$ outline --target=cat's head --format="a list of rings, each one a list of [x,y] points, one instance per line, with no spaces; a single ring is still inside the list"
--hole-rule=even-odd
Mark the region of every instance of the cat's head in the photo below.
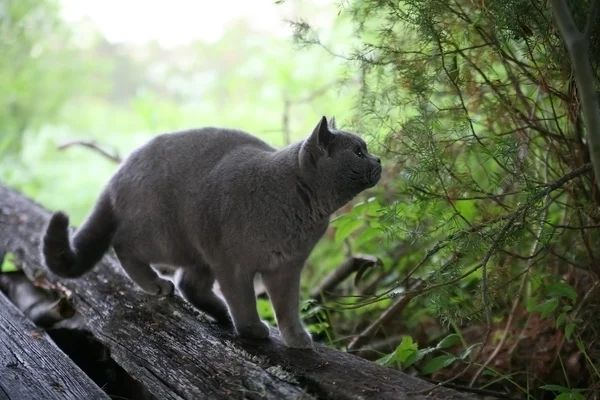
[[[333,116],[328,123],[327,117],[322,117],[311,134],[302,145],[300,157],[300,164],[304,172],[308,172],[322,184],[329,185],[333,191],[345,197],[353,197],[368,188],[375,186],[381,177],[382,169],[380,158],[369,153],[366,142],[357,135],[353,133],[337,129]]]

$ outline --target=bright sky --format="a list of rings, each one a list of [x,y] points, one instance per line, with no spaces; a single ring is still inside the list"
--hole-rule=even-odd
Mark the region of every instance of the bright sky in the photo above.
[[[84,17],[91,19],[103,33],[109,41],[145,42],[155,39],[165,46],[171,46],[181,44],[193,39],[197,39],[209,42],[218,40],[227,24],[240,17],[248,17],[254,27],[273,32],[277,35],[287,35],[289,31],[283,18],[292,16],[293,1],[308,1],[306,0],[288,0],[282,5],[276,5],[274,0],[219,0],[215,1],[199,0],[171,0],[167,1],[149,0],[62,0],[64,19],[71,21],[76,21]],[[309,22],[317,25],[330,23],[335,16],[335,8],[327,15],[319,15],[318,20]],[[312,0],[311,3],[318,5],[332,4],[333,0]]]

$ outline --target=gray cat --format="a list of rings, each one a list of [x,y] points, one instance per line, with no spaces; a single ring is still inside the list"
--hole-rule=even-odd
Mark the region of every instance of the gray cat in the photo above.
[[[177,269],[176,280],[181,295],[194,306],[224,325],[233,325],[240,336],[267,339],[270,330],[258,317],[253,282],[255,274],[259,273],[267,289],[284,344],[294,348],[312,348],[312,342],[299,317],[301,270],[313,248],[327,230],[330,215],[364,190],[372,187],[379,181],[382,170],[379,158],[368,153],[366,143],[355,134],[336,129],[334,119],[322,117],[309,138],[278,150],[246,132],[211,127],[159,135],[132,153],[111,178],[86,221],[70,239],[68,215],[59,211],[52,215],[43,238],[42,252],[47,267],[60,277],[75,278],[92,269],[111,245],[127,275],[143,290],[152,294],[167,295],[173,292],[173,284],[157,275],[150,265],[168,265]],[[212,291],[215,278],[219,284],[226,304]]]

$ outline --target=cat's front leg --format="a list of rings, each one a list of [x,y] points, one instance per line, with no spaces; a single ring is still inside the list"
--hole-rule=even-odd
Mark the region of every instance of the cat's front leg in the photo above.
[[[314,348],[312,339],[310,335],[304,327],[300,319],[300,280],[302,265],[299,266],[283,266],[278,270],[262,274],[262,278],[273,306],[281,335],[286,346],[293,348]]]

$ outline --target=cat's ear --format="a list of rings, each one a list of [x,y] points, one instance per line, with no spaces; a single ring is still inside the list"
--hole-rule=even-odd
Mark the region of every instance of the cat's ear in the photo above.
[[[324,151],[328,148],[331,138],[331,132],[328,124],[327,117],[323,116],[312,132],[311,136],[307,139],[307,143],[312,147],[316,147],[323,151]]]
[[[337,130],[336,122],[335,117],[336,116],[331,116],[331,118],[329,120],[329,124],[328,124],[330,129],[333,130]]]

